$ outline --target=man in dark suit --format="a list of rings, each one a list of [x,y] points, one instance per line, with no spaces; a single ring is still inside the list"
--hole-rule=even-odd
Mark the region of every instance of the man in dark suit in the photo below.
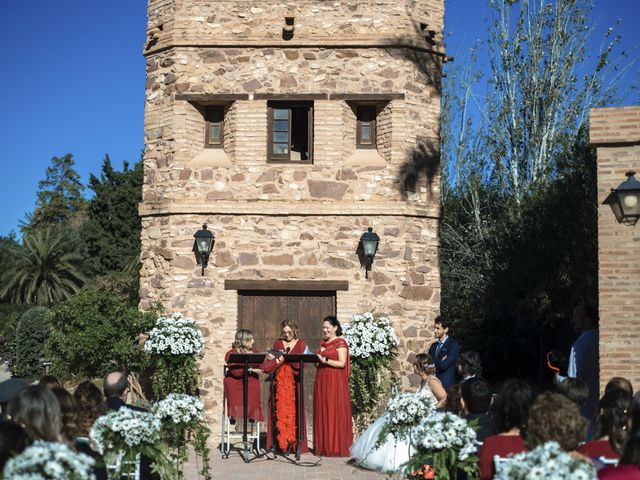
[[[130,390],[127,373],[123,371],[114,371],[106,374],[103,381],[103,392],[106,399],[105,404],[108,410],[116,411],[123,407],[139,411],[148,411],[145,409],[126,403],[127,398]],[[140,463],[140,476],[141,480],[159,480],[160,478],[158,474],[152,472],[151,462],[149,458],[142,456]]]
[[[435,320],[434,333],[436,340],[430,347],[428,352],[434,362],[436,370],[436,376],[441,382],[445,389],[449,389],[455,382],[455,368],[460,349],[458,343],[448,334],[450,325],[447,319],[438,316]]]

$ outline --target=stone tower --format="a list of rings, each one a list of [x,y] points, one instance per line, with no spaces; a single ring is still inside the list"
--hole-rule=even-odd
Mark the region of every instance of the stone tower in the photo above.
[[[344,323],[354,314],[370,310],[388,314],[402,340],[398,365],[405,388],[414,381],[409,362],[432,341],[431,325],[439,310],[440,288],[438,247],[439,191],[438,157],[444,0],[305,0],[279,1],[149,0],[145,118],[144,189],[140,212],[142,223],[141,309],[160,301],[168,312],[178,311],[199,321],[208,347],[201,363],[205,401],[213,421],[218,423],[222,398],[223,357],[239,327],[253,329],[258,349],[269,348],[278,335],[280,321],[288,317],[300,323],[302,336],[315,349],[320,338],[322,316],[333,312]],[[203,276],[193,251],[193,235],[205,222],[215,235],[215,244]],[[382,238],[367,279],[358,250],[360,236],[370,227]]]

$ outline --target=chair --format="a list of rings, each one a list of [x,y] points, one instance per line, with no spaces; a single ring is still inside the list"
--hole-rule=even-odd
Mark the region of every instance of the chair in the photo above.
[[[220,446],[220,450],[224,459],[228,458],[230,453],[232,444],[231,439],[238,439],[241,443],[243,436],[243,431],[238,432],[235,428],[236,424],[231,422],[231,418],[227,414],[227,405],[226,396],[223,388],[222,411],[222,438]],[[261,445],[260,444],[260,422],[249,420],[248,425],[250,429],[247,433],[247,441],[253,445],[255,442],[255,446],[258,456],[260,456]],[[243,418],[237,418],[236,422],[242,423]],[[227,366],[224,366],[224,374],[226,375]]]
[[[507,457],[501,457],[497,455],[493,456],[493,461],[496,475],[500,473],[510,465],[514,462],[513,458]]]
[[[116,480],[125,479],[140,480],[140,454],[136,455],[136,459],[133,461],[122,461],[124,455],[122,452],[118,452],[113,461],[106,463],[107,474],[109,479]],[[121,472],[124,467],[136,465],[133,472],[123,473],[117,474],[117,472]]]

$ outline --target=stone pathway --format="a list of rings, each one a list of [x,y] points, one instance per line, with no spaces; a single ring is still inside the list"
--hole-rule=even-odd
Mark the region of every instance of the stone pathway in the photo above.
[[[361,480],[386,479],[387,475],[358,468],[348,463],[346,458],[318,458],[311,454],[301,455],[301,465],[296,465],[279,456],[274,459],[257,458],[245,464],[237,451],[232,451],[228,459],[223,459],[219,450],[215,449],[211,455],[212,472],[214,480],[224,480],[228,479],[239,480],[337,480],[350,479]],[[198,479],[195,457],[192,454],[190,460],[185,470],[186,479]]]

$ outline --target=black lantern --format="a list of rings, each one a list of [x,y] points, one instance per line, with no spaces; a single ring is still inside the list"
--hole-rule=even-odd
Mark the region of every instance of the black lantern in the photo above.
[[[208,263],[209,255],[213,247],[214,241],[214,236],[212,232],[207,229],[207,225],[203,223],[202,229],[197,231],[194,235],[195,240],[193,249],[197,254],[198,264],[202,266],[202,275],[204,275],[204,270]]]
[[[374,257],[377,250],[380,239],[376,233],[372,231],[372,227],[368,227],[368,231],[363,234],[360,239],[361,244],[364,255],[366,257],[365,270],[365,278],[368,278],[368,273],[371,269]]]
[[[640,182],[634,178],[635,173],[633,170],[626,173],[627,179],[623,182],[615,189],[611,189],[611,192],[605,200],[604,203],[610,206],[618,222],[633,226],[637,223],[640,218]]]

